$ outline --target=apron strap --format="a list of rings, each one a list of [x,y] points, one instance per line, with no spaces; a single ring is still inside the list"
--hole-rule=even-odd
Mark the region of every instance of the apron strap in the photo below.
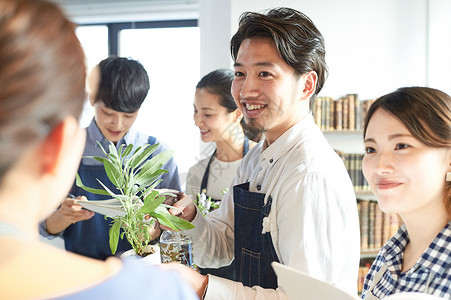
[[[215,150],[210,158],[206,168],[204,172],[204,174],[202,180],[200,189],[200,193],[202,193],[203,190],[206,189],[208,181],[209,176],[209,172],[210,166],[212,161],[215,156],[217,149],[215,149]]]
[[[209,160],[206,168],[204,172],[201,184],[200,190],[201,194],[203,190],[206,189],[208,182],[210,166],[212,162],[212,161],[215,156],[217,150],[216,148]],[[248,153],[249,149],[249,138],[246,136],[244,136],[243,149],[243,157]]]

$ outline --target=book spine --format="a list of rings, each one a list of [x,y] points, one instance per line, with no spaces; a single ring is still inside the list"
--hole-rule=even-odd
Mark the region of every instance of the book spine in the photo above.
[[[348,98],[344,97],[342,99],[342,129],[344,130],[348,130],[349,128],[349,119],[348,121],[349,113],[349,103]]]
[[[376,202],[372,201],[369,201],[369,209],[368,228],[368,248],[371,249],[375,249],[375,210]]]
[[[315,102],[315,108],[316,106],[315,113],[315,122],[320,129],[322,129],[321,118],[321,111],[322,101],[322,97],[318,97]]]
[[[382,234],[383,234],[382,230],[383,214],[378,205],[376,205],[375,208],[374,227],[374,247],[378,249],[382,247]]]
[[[383,242],[384,244],[389,240],[391,236],[390,235],[390,215],[387,213],[383,213]]]
[[[324,123],[325,130],[329,130],[330,128],[330,106],[331,98],[329,97],[327,97],[325,103],[325,113],[324,111],[325,125]]]
[[[361,249],[368,249],[368,232],[369,212],[369,201],[361,201],[361,229]]]
[[[348,103],[348,112],[349,110],[348,116],[349,114],[348,121],[349,122],[348,129],[351,130],[355,130],[356,126],[355,125],[355,118],[356,120],[355,113],[355,102],[353,93],[346,96]]]
[[[335,101],[331,98],[330,97],[329,110],[330,108],[329,116],[330,120],[329,125],[329,130],[334,130],[335,128]]]
[[[357,172],[356,170],[357,182],[357,187],[359,191],[362,191],[363,189],[363,177],[362,164],[363,154],[356,154],[356,165]]]
[[[391,237],[398,231],[399,227],[399,223],[397,214],[393,213],[390,213],[390,237]]]
[[[343,129],[342,122],[343,122],[342,119],[343,110],[342,112],[343,103],[342,99],[339,99],[335,101],[335,129],[337,130],[341,130]]]
[[[358,94],[354,94],[354,99],[355,121],[355,129],[358,130],[362,130],[362,119],[361,108],[361,104]]]

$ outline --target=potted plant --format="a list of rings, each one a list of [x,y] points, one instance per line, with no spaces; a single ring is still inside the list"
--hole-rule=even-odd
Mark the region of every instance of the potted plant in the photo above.
[[[152,239],[148,230],[158,222],[176,231],[194,228],[191,223],[178,217],[172,215],[167,211],[171,206],[164,204],[166,196],[177,196],[170,193],[160,193],[155,188],[162,180],[158,178],[167,171],[161,168],[172,157],[173,151],[165,151],[156,155],[150,159],[148,159],[157,148],[159,144],[142,146],[134,149],[132,144],[120,146],[118,150],[111,141],[108,154],[99,143],[99,144],[106,157],[89,156],[102,163],[109,179],[116,188],[116,192],[111,190],[98,179],[103,189],[96,189],[85,186],[77,173],[76,180],[77,186],[89,192],[104,195],[108,195],[117,200],[124,212],[120,215],[104,217],[112,218],[109,233],[109,242],[112,254],[116,253],[119,240],[125,236],[137,255],[144,257],[148,254],[149,244]]]

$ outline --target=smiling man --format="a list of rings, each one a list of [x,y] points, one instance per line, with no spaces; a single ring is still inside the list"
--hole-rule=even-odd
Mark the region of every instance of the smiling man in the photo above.
[[[219,209],[204,217],[193,206],[188,196],[175,204],[183,209],[182,217],[194,223],[195,229],[186,232],[193,240],[194,262],[201,267],[216,267],[229,264],[235,258],[235,273],[238,283],[210,275],[206,277],[178,266],[191,282],[194,289],[206,299],[286,299],[285,293],[278,288],[276,275],[271,267],[271,262],[276,261],[308,273],[312,276],[330,282],[351,293],[356,293],[359,258],[359,228],[356,201],[352,184],[342,161],[330,146],[313,119],[310,109],[315,97],[323,86],[327,73],[323,36],[308,17],[295,10],[287,8],[270,9],[266,14],[246,13],[241,16],[238,32],[231,39],[231,52],[234,63],[235,75],[231,90],[238,107],[243,113],[248,129],[257,134],[264,134],[265,139],[257,145],[245,156]]]
[[[101,163],[85,156],[96,156],[105,157],[98,144],[99,142],[105,150],[109,148],[110,141],[114,143],[118,149],[122,145],[134,144],[135,148],[143,145],[160,143],[160,145],[151,157],[167,149],[155,138],[136,131],[131,128],[138,115],[139,110],[149,90],[149,80],[146,70],[139,62],[131,59],[119,57],[110,57],[100,62],[92,71],[88,79],[88,84],[90,91],[89,100],[94,109],[94,117],[87,129],[87,136],[85,148],[78,172],[84,184],[90,187],[101,189],[98,179],[110,189],[115,190],[114,186],[109,180]],[[50,238],[58,235],[64,237],[66,250],[97,259],[104,259],[112,255],[109,245],[109,236],[110,220],[105,220],[103,215],[96,214],[84,209],[71,198],[65,198],[58,210],[49,216],[41,225],[40,231],[43,236]],[[169,171],[161,176],[162,181],[156,188],[168,188],[180,190],[180,183],[178,169],[172,157],[162,168]],[[90,200],[104,200],[110,197],[90,193],[74,185],[70,193],[78,197],[83,196]],[[124,239],[120,239],[117,251],[121,252],[131,249],[131,245]],[[159,228],[150,233],[155,238],[159,236],[160,232]]]

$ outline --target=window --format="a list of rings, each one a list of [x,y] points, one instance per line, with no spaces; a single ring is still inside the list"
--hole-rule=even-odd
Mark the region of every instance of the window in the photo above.
[[[109,54],[132,58],[141,62],[149,74],[150,86],[149,93],[140,110],[134,125],[135,129],[158,138],[162,142],[175,152],[174,156],[178,166],[183,186],[188,170],[197,160],[200,145],[198,131],[193,122],[193,101],[195,88],[200,76],[199,72],[200,34],[197,21],[183,21],[153,22],[110,24],[97,26],[80,26],[77,30],[77,34],[86,52],[88,71]],[[93,113],[91,106],[87,102],[81,121],[82,126],[87,126],[92,119]]]
[[[179,168],[182,184],[190,166],[196,162],[195,158],[199,151],[199,138],[198,131],[193,122],[193,101],[196,85],[199,79],[199,27],[186,27],[180,28],[130,29],[122,30],[119,39],[119,52],[120,56],[130,57],[139,60],[144,66],[149,74],[150,88],[148,96],[141,108],[135,124],[135,128],[156,137],[175,151],[174,155]]]

